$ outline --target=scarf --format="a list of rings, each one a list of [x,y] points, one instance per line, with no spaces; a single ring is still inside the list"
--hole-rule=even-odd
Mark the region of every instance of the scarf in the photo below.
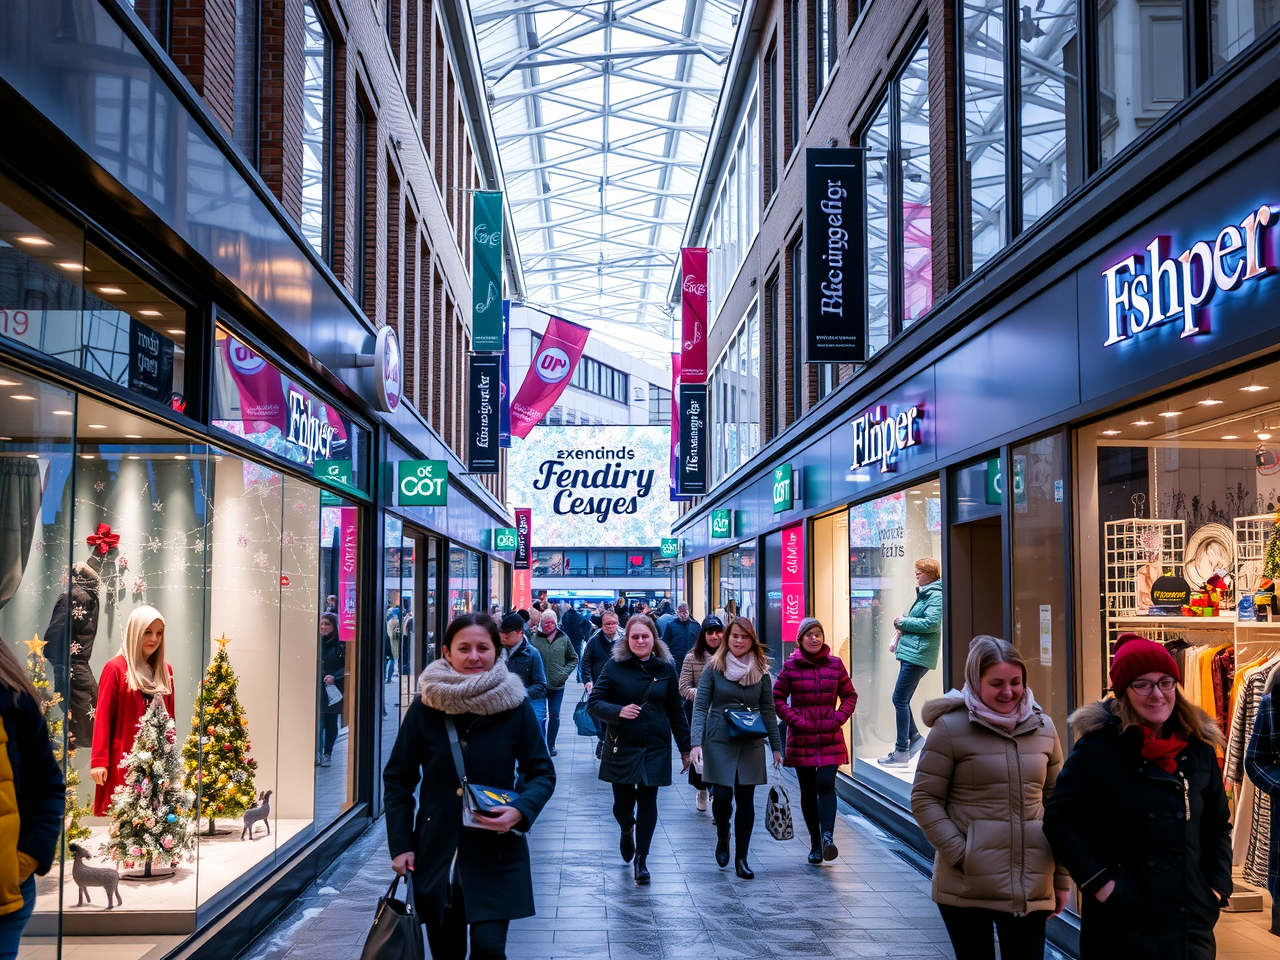
[[[765,673],[753,656],[749,661],[740,659],[731,652],[726,650],[724,673],[726,679],[749,688],[759,683]]]
[[[1176,772],[1177,756],[1187,745],[1188,741],[1180,734],[1175,732],[1168,738],[1157,738],[1150,728],[1144,725],[1142,729],[1143,740],[1141,754],[1143,758],[1153,763],[1167,773],[1172,774]]]
[[[1030,688],[1024,688],[1024,693],[1016,709],[1008,714],[1002,714],[985,705],[967,682],[962,691],[963,698],[970,712],[994,728],[1010,734],[1031,715],[1034,704],[1034,699]]]
[[[464,674],[453,669],[445,659],[441,658],[430,663],[419,677],[418,686],[422,702],[427,706],[451,715],[468,713],[485,716],[496,714],[516,708],[526,699],[526,691],[522,681],[508,670],[505,663],[499,659],[489,671],[477,674]]]

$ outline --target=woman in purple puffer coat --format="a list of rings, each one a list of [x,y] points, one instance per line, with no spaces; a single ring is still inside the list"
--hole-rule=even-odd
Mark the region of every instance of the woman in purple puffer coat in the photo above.
[[[808,862],[816,866],[839,856],[833,839],[836,811],[835,779],[839,765],[850,762],[842,727],[852,718],[858,696],[843,662],[831,653],[825,641],[822,625],[815,618],[805,618],[798,627],[799,646],[784,665],[774,685],[774,696],[777,715],[788,727],[784,765],[795,768],[800,787],[802,814],[812,841]]]

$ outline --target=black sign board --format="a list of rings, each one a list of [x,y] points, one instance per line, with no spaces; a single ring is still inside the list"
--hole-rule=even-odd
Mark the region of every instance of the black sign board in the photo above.
[[[173,390],[173,373],[175,346],[174,341],[160,334],[134,318],[130,318],[129,334],[130,342],[129,390],[163,403],[168,403]]]
[[[708,489],[708,409],[706,384],[681,384],[679,388],[679,437],[677,493],[681,495],[705,495]]]
[[[515,512],[516,520],[517,544],[514,559],[514,568],[518,570],[531,570],[531,508],[517,508]]]
[[[1163,611],[1168,615],[1176,616],[1181,614],[1181,608],[1190,604],[1191,588],[1185,578],[1169,575],[1159,577],[1152,585],[1151,590],[1152,605]],[[1147,610],[1138,612],[1146,614]]]
[[[806,292],[804,316],[805,330],[805,363],[850,363],[867,361],[867,294],[865,246],[865,150],[850,148],[807,148],[806,155],[805,230]]]
[[[468,471],[474,474],[495,474],[499,472],[499,408],[501,365],[501,354],[472,354],[469,359],[468,422]]]

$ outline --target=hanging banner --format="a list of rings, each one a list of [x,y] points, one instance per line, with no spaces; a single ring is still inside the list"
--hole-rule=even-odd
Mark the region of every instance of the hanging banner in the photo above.
[[[356,641],[358,618],[358,586],[357,582],[359,547],[358,525],[359,507],[340,507],[341,514],[338,529],[339,543],[338,596],[339,639],[344,642]]]
[[[681,269],[682,285],[681,289],[682,325],[681,377],[683,383],[704,384],[707,378],[707,314],[708,310],[707,281],[708,265],[706,248],[681,248]]]
[[[500,376],[501,358],[498,354],[487,355],[473,354],[469,357],[468,426],[468,471],[474,474],[495,474],[499,472],[498,416],[498,389]]]
[[[512,610],[531,610],[532,606],[531,571],[527,570],[515,569],[513,573],[513,585]]]
[[[531,508],[518,508],[514,511],[516,519],[517,544],[515,549],[514,566],[516,570],[529,570],[531,566]]]
[[[672,413],[670,427],[670,449],[669,492],[671,501],[688,501],[688,497],[680,495],[677,488],[677,480],[679,469],[679,438],[680,420],[678,415],[679,405],[679,391],[681,368],[681,354],[671,353],[672,369],[671,391],[672,405]]]
[[[805,580],[805,569],[806,561],[804,541],[804,523],[784,528],[781,532],[782,637],[784,644],[798,642],[798,627],[805,614],[806,599]]]
[[[533,427],[539,423],[559,398],[568,383],[590,335],[589,328],[555,317],[551,317],[526,376],[511,406],[511,432],[513,437],[524,438]]]
[[[679,460],[677,478],[677,493],[685,496],[706,494],[708,487],[708,463],[706,446],[707,424],[707,389],[705,383],[697,384],[682,383],[679,388]]]
[[[167,403],[173,391],[173,374],[175,351],[175,342],[134,319],[130,318],[130,342],[129,389],[140,394],[163,403]]]
[[[502,271],[503,224],[503,193],[494,191],[476,191],[473,195],[472,276],[472,349],[477,352],[499,352],[503,350]]]
[[[506,448],[511,447],[510,392],[510,349],[509,344],[510,322],[510,300],[503,300],[502,307],[503,340],[500,376],[499,417],[499,447]]]
[[[868,360],[865,259],[865,150],[852,148],[806,148],[805,237],[806,289],[804,317],[806,363],[859,363]]]

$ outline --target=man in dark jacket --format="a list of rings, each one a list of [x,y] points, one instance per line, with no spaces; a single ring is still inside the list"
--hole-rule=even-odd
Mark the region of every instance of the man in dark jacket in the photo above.
[[[581,650],[583,644],[589,637],[592,631],[591,624],[583,614],[570,604],[561,619],[560,627],[571,640],[577,650]]]
[[[602,627],[594,632],[588,640],[579,664],[579,680],[584,683],[588,695],[607,664],[612,657],[612,651],[615,641],[622,639],[624,635],[615,612],[609,609],[602,616]],[[602,755],[606,724],[595,717],[598,739],[596,750],[596,758],[601,759]]]
[[[502,620],[499,628],[502,652],[508,671],[520,677],[526,689],[528,696],[541,725],[545,723],[547,690],[547,680],[544,663],[538,650],[524,637],[524,620],[517,613],[510,613]]]
[[[676,666],[678,676],[683,664],[685,657],[696,641],[700,628],[699,624],[691,618],[688,604],[682,601],[677,605],[676,619],[669,623],[663,633],[661,639],[671,652]]]

